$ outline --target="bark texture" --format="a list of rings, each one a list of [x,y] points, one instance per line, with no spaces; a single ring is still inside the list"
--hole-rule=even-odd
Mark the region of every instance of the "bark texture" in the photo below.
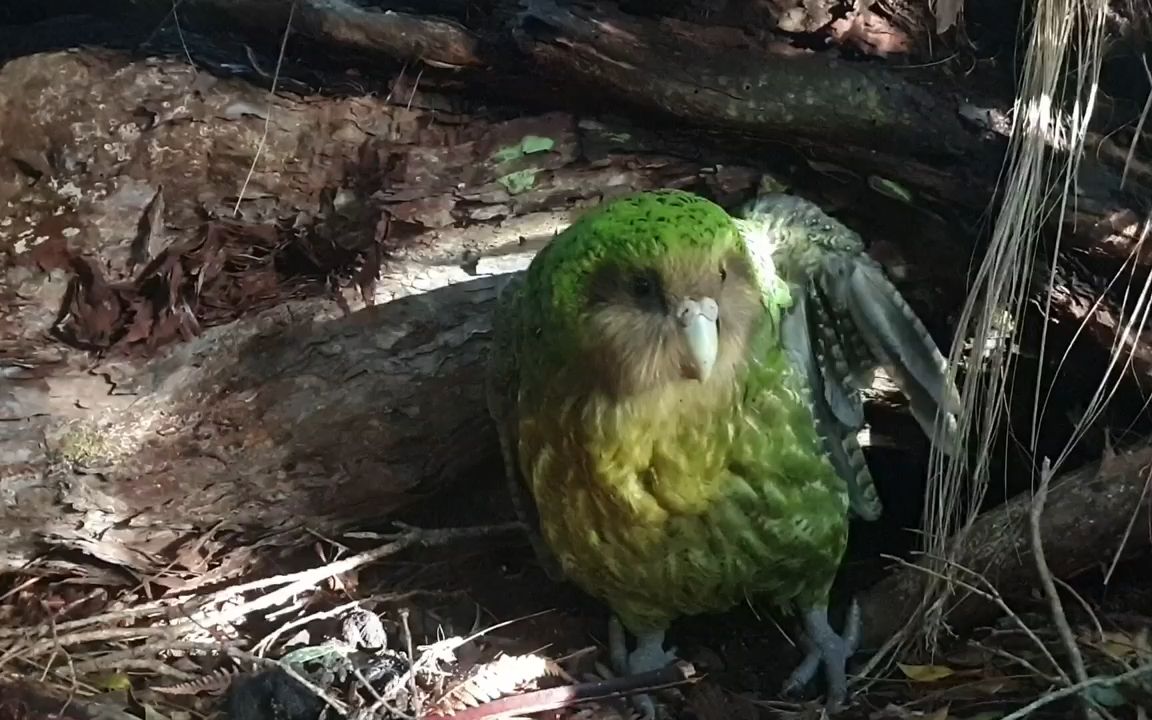
[[[1041,537],[1050,571],[1056,578],[1072,578],[1091,570],[1106,571],[1118,556],[1123,559],[1147,552],[1152,541],[1152,451],[1146,444],[1060,478],[1051,486],[1041,524]],[[959,573],[958,578],[987,593],[989,586],[1008,599],[1027,597],[1038,585],[1038,572],[1033,555],[1029,514],[1033,500],[1026,494],[980,516],[968,530],[960,553],[953,561],[973,574]],[[878,647],[922,610],[919,606],[932,576],[921,570],[909,569],[894,573],[867,591],[860,599],[862,612],[868,622],[864,628],[864,646]],[[995,604],[960,589],[949,600],[944,615],[947,624],[959,631],[993,620],[1001,611]]]

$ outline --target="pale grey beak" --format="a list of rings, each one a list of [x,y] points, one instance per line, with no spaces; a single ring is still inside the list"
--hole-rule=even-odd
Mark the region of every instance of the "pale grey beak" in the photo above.
[[[700,299],[688,298],[682,301],[676,308],[676,318],[684,334],[692,364],[689,375],[702,382],[708,379],[715,365],[718,353],[718,330],[719,310],[717,302],[708,296]]]

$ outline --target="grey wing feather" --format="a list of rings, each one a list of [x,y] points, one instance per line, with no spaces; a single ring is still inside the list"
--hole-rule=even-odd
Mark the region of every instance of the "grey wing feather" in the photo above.
[[[835,362],[836,353],[844,356],[847,385],[843,392],[850,395],[868,386],[873,370],[883,366],[910,401],[912,413],[926,433],[946,451],[954,451],[955,416],[960,407],[959,393],[947,377],[947,363],[917,316],[883,272],[882,267],[868,256],[861,236],[806,199],[781,193],[766,193],[755,198],[745,209],[745,234],[755,242],[768,242],[779,273],[792,284],[799,285],[823,308],[822,326],[815,328],[813,342],[820,362]],[[941,433],[936,431],[937,411],[942,411]],[[833,402],[840,418],[841,403]],[[845,415],[844,422],[854,422],[854,418]]]
[[[863,424],[862,404],[858,393],[851,395],[842,391],[844,386],[839,378],[829,375],[826,364],[820,363],[812,336],[813,320],[808,313],[812,300],[802,288],[793,286],[796,301],[783,318],[781,331],[784,347],[791,357],[794,366],[800,368],[809,388],[814,419],[830,461],[838,475],[845,481],[848,492],[850,509],[861,518],[869,521],[876,520],[882,514],[882,505],[861,449],[856,439],[856,432]]]
[[[539,530],[539,518],[535,502],[527,486],[519,465],[517,412],[519,380],[519,356],[518,347],[520,314],[519,303],[524,284],[523,276],[518,274],[508,279],[500,290],[492,320],[492,339],[485,374],[485,395],[489,412],[496,426],[510,499],[519,521],[523,523],[538,562],[553,581],[560,581],[561,575],[558,562],[547,547]]]
[[[946,363],[922,323],[876,263],[867,257],[861,257],[854,262],[846,274],[845,301],[863,338],[909,399],[911,412],[932,441],[950,451],[954,448],[955,414],[961,408],[958,393],[948,380]],[[942,410],[940,427],[936,426],[937,412]]]

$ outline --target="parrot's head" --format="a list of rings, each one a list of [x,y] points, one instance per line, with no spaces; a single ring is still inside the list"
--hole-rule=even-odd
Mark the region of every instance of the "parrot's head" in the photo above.
[[[763,315],[763,303],[748,252],[731,217],[721,207],[699,196],[680,191],[667,190],[641,193],[611,201],[588,213],[554,239],[538,259],[539,268],[529,271],[530,281],[547,298],[541,332],[556,335],[543,341],[565,348],[566,361],[609,394],[621,396],[647,391],[670,383],[726,382],[746,361],[746,343]]]

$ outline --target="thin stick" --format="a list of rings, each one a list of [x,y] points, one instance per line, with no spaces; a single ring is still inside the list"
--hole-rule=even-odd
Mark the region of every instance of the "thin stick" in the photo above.
[[[411,668],[416,668],[416,659],[413,639],[410,628],[409,619],[409,612],[407,608],[403,608],[400,612],[404,638]],[[410,668],[408,682],[411,701],[417,716],[421,714],[421,709],[422,702],[418,694],[418,690],[416,674]]]
[[[1049,459],[1045,458],[1042,465],[1040,483],[1029,511],[1030,530],[1032,550],[1041,584],[1048,601],[1051,615],[1065,649],[1072,663],[1073,674],[1078,683],[1085,683],[1088,678],[1083,658],[1065,614],[1050,568],[1046,562],[1041,535],[1041,519],[1046,502],[1052,477],[1052,472]]]
[[[970,641],[970,645],[983,651],[1010,661],[1020,665],[1045,681],[1054,685],[1060,682],[1059,678],[1040,670],[1032,663],[1024,658],[999,648],[984,644],[977,641]]]
[[[267,141],[274,104],[273,102],[289,35],[297,3],[293,0],[289,10],[289,14],[284,31],[274,73],[268,95],[269,103],[265,115],[262,135],[246,177],[238,194],[233,213],[235,217],[239,217],[239,211],[247,188],[252,178]]]
[[[1036,634],[1005,602],[991,582],[977,572],[947,558],[932,558],[951,568],[967,574],[986,584],[990,590],[985,590],[956,577],[948,578],[948,582],[997,605],[1004,614],[1015,623],[1020,629],[1037,647],[1065,683],[1070,684],[1071,680],[1044,643]],[[895,556],[885,554],[881,557],[893,560],[907,567],[937,578],[945,577],[930,569]]]
[[[1152,675],[1152,663],[1138,667],[1119,675],[1108,677],[1096,677],[1090,678],[1083,682],[1079,682],[1048,694],[1004,717],[1000,720],[1020,720],[1037,710],[1061,699],[1072,696],[1092,687],[1112,687],[1140,677],[1144,675]]]
[[[598,701],[641,693],[648,693],[696,681],[696,670],[690,663],[681,661],[658,670],[616,678],[536,691],[503,698],[455,713],[450,716],[454,720],[492,720],[535,713],[567,707],[583,702]]]
[[[1149,491],[1152,486],[1152,464],[1146,468],[1148,476],[1140,497],[1134,508],[1123,536],[1118,546],[1104,579],[1104,586],[1108,586],[1115,571],[1121,560],[1136,522],[1140,515],[1141,506],[1145,503],[1145,498],[1149,496]]]
[[[443,545],[462,539],[477,539],[510,532],[520,532],[522,525],[512,522],[499,525],[438,529],[408,528],[390,542],[368,551],[339,560],[320,567],[281,576],[275,582],[257,581],[231,590],[230,594],[234,595],[258,585],[289,583],[251,602],[212,612],[202,611],[200,615],[190,619],[194,622],[209,626],[229,623],[253,612],[264,610],[287,601],[297,594],[312,587],[326,579],[352,570],[409,548],[418,546],[427,547]]]
[[[1134,132],[1133,138],[1127,153],[1120,181],[1119,188],[1124,188],[1132,160],[1138,143],[1142,134],[1144,125],[1152,106],[1152,70],[1149,66],[1146,54],[1142,54],[1141,59],[1146,76],[1149,82],[1150,91],[1143,108]]]

